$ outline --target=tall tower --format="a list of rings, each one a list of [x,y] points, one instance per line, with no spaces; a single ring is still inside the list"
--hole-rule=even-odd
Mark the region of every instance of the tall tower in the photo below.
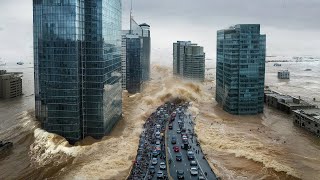
[[[221,104],[224,110],[232,114],[241,115],[254,114],[263,113],[263,108],[264,91],[265,69],[266,43],[266,36],[260,34],[260,24],[240,24],[217,32],[217,54],[216,87],[216,101]]]
[[[91,136],[95,138],[100,138],[110,131],[114,125],[121,116],[122,110],[121,67],[121,0],[82,1],[82,0],[56,1],[33,0],[34,51],[35,73],[35,102],[36,116],[44,129],[50,132],[58,134],[65,137],[71,144],[87,136]]]
[[[203,47],[196,44],[191,43],[191,41],[178,41],[175,43],[173,43],[173,74],[190,80],[200,81],[204,81],[205,75],[205,56],[204,49]]]
[[[151,49],[150,26],[145,23],[139,25],[133,18],[132,13],[132,2],[131,0],[130,21],[130,30],[122,30],[122,78],[123,76],[122,88],[130,93],[136,93],[140,92],[143,88],[143,84],[150,79],[150,55]]]

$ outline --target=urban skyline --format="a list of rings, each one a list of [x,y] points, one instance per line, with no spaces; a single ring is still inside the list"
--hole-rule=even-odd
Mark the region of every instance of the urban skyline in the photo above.
[[[317,23],[312,21],[319,13],[316,9],[320,6],[320,2],[313,0],[303,2],[295,1],[278,1],[274,0],[263,2],[250,1],[250,8],[245,11],[238,11],[245,8],[246,4],[238,1],[224,2],[206,0],[202,3],[194,4],[191,0],[184,1],[185,5],[181,7],[183,11],[192,11],[192,6],[196,7],[197,14],[193,13],[186,16],[180,16],[170,9],[178,6],[178,2],[165,3],[166,2],[154,2],[134,1],[134,15],[136,19],[143,19],[154,27],[153,35],[154,46],[152,50],[153,57],[151,62],[160,62],[167,65],[171,65],[171,46],[172,42],[178,39],[187,39],[198,43],[207,48],[207,58],[215,59],[215,51],[216,31],[222,28],[226,28],[232,24],[243,23],[259,23],[264,25],[262,31],[271,37],[268,51],[268,55],[300,56],[307,55],[320,56],[316,47],[320,46],[320,41],[316,37],[320,36],[316,28]],[[32,4],[27,1],[23,1],[18,3],[13,3],[13,1],[6,0],[1,3],[1,14],[0,19],[3,25],[0,25],[0,39],[4,39],[0,44],[1,58],[8,62],[16,62],[24,59],[27,63],[32,61]],[[130,0],[125,0],[123,8],[123,29],[129,29],[128,20],[129,22]],[[165,21],[159,18],[161,13],[168,14],[164,17],[171,16]],[[18,11],[14,13],[7,10],[14,7]],[[225,12],[221,11],[225,5],[229,7]],[[170,33],[163,37],[169,30],[165,27],[170,27]],[[268,15],[272,8],[273,16]],[[211,37],[211,41],[206,41],[207,37]],[[15,33],[14,38],[9,33]],[[209,7],[214,9],[206,11]],[[169,3],[173,7],[167,7]],[[224,16],[229,13],[232,16]],[[189,29],[189,31],[184,31],[184,29]],[[160,56],[165,60],[160,60]],[[239,10],[235,9],[239,6]],[[205,9],[200,11],[197,9]],[[179,22],[178,26],[175,22]],[[305,39],[309,39],[308,43]]]

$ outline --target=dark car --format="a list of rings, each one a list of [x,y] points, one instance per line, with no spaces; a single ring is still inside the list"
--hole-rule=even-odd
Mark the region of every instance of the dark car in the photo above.
[[[180,179],[184,179],[184,171],[182,170],[178,170],[177,173],[177,178]]]
[[[169,124],[169,129],[172,130],[173,129],[173,125],[171,124]]]
[[[180,154],[176,155],[176,161],[182,161],[182,156],[183,155]]]
[[[155,172],[155,167],[154,166],[150,166],[149,169],[150,174],[154,174]]]
[[[176,144],[176,137],[174,135],[171,139],[171,143],[174,144]]]

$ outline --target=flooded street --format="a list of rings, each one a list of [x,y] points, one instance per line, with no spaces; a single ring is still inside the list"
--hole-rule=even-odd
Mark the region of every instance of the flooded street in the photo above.
[[[125,179],[129,173],[132,163],[137,153],[139,138],[144,122],[157,107],[169,100],[180,99],[193,102],[192,113],[197,116],[195,129],[204,152],[206,153],[210,164],[218,175],[224,179],[308,179],[313,180],[320,179],[320,139],[293,125],[291,117],[279,111],[266,107],[264,114],[253,116],[233,116],[222,111],[213,98],[215,92],[213,83],[209,81],[202,84],[183,81],[172,77],[171,68],[154,65],[152,69],[152,79],[141,94],[130,95],[124,92],[123,97],[123,118],[116,126],[111,134],[98,141],[91,138],[86,138],[75,146],[70,146],[63,138],[46,132],[40,129],[34,118],[33,69],[31,65],[13,66],[8,67],[8,71],[23,71],[23,97],[12,100],[0,100],[0,139],[12,141],[14,145],[13,151],[6,157],[0,160],[0,179],[41,179],[51,177],[55,179],[77,179],[81,178],[94,179]],[[300,62],[298,63],[282,63],[282,67],[274,67],[272,63],[267,63],[266,71],[266,84],[274,90],[307,99],[310,103],[316,97],[316,104],[320,107],[320,62]],[[277,71],[281,69],[289,69],[291,76],[291,80],[277,80]],[[303,71],[308,68],[313,71]]]

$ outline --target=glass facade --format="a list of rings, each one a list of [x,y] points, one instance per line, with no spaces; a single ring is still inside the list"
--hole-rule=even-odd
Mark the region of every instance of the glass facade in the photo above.
[[[151,45],[150,30],[150,26],[146,23],[138,25],[131,16],[130,21],[130,30],[123,30],[122,33],[122,78],[123,76],[122,88],[130,93],[137,93],[143,90],[143,83],[150,79],[150,59]]]
[[[142,78],[142,40],[138,35],[134,35],[128,34],[126,37],[126,49],[127,47],[126,56],[126,87],[129,93],[133,93],[132,94],[140,92],[142,88],[143,79]]]
[[[177,41],[177,42],[173,44],[173,74],[179,76],[183,77],[187,79],[199,81],[204,81],[205,75],[205,55],[203,47],[199,46],[196,44],[192,44],[191,41]]]
[[[263,113],[264,84],[265,70],[266,42],[266,35],[260,35],[260,24],[240,24],[225,30],[221,30],[217,32],[217,59],[216,82],[216,101],[223,106],[224,110],[232,114],[242,115],[251,114]]]
[[[96,1],[90,0],[86,1],[82,0],[33,0],[34,24],[34,50],[35,72],[35,88],[36,116],[40,121],[43,128],[50,132],[58,134],[66,138],[70,142],[74,142],[86,136],[91,136],[95,138],[100,138],[110,131],[121,115],[122,110],[121,69],[121,0],[100,0]]]

